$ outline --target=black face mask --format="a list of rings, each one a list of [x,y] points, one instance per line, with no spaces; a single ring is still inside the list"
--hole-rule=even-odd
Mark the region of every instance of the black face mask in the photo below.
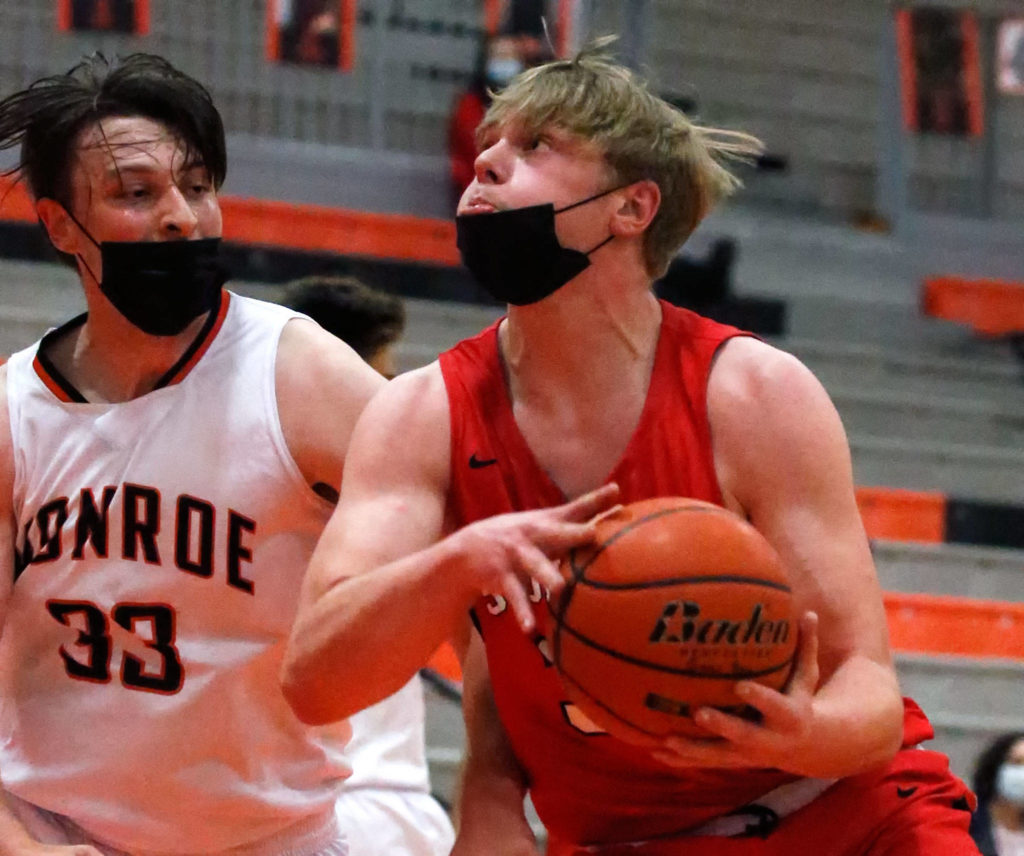
[[[456,216],[457,243],[463,262],[478,283],[498,301],[518,306],[533,304],[555,292],[589,266],[589,255],[611,240],[611,235],[587,252],[566,248],[559,243],[555,229],[555,215],[595,200],[621,188],[615,187],[558,210],[550,203],[482,214]]]
[[[228,278],[227,271],[219,260],[220,238],[147,242],[104,242],[100,245],[103,273],[99,286],[103,294],[130,323],[149,335],[170,336],[180,334],[192,321],[219,305],[221,287]]]

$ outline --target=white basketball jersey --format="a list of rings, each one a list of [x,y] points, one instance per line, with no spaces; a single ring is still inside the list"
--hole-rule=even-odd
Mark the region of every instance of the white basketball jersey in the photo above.
[[[417,675],[399,691],[351,717],[352,738],[345,749],[352,766],[352,774],[345,784],[346,789],[368,788],[429,793],[429,776],[425,753],[424,721],[425,717],[422,681]]]
[[[35,345],[10,358],[8,394],[15,455],[16,581],[0,644],[0,671],[3,675],[0,762],[4,787],[29,802],[68,817],[96,839],[132,853],[210,853],[255,841],[330,809],[348,769],[341,752],[348,728],[309,730],[293,716],[278,687],[279,668],[308,560],[331,510],[306,484],[285,444],[275,401],[275,362],[281,330],[296,313],[224,291],[222,303],[194,344],[151,393],[125,403],[87,404]]]

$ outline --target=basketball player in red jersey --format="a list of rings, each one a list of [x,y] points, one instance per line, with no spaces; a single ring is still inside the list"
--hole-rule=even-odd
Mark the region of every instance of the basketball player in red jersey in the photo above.
[[[479,131],[481,152],[457,222],[463,260],[481,283],[510,305],[506,318],[375,396],[356,428],[339,506],[314,555],[284,671],[286,694],[302,719],[319,722],[347,714],[401,685],[470,608],[478,629],[464,663],[469,749],[460,807],[458,856],[538,853],[522,809],[527,789],[549,833],[549,853],[654,856],[805,853],[838,856],[977,853],[967,834],[972,798],[940,754],[913,749],[932,732],[913,702],[902,703],[888,648],[885,611],[854,497],[849,449],[838,416],[820,384],[796,359],[750,336],[656,300],[650,285],[716,200],[736,186],[720,159],[756,150],[751,138],[696,127],[647,91],[632,73],[591,52],[526,72],[496,98]],[[763,713],[759,725],[707,708],[694,715],[716,740],[673,738],[642,747],[615,740],[565,700],[543,645],[544,593],[560,584],[553,560],[593,535],[586,520],[610,505],[661,495],[685,495],[722,504],[749,519],[779,551],[790,573],[803,616],[797,666],[786,694],[740,682],[736,696]]]

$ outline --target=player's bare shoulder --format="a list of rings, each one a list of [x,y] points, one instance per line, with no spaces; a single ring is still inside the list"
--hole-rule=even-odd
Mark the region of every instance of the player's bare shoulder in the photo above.
[[[831,408],[831,403],[823,386],[808,368],[794,356],[756,338],[743,336],[731,339],[723,345],[716,356],[708,381],[708,410],[712,425],[739,420],[756,422],[769,416],[800,418],[806,409]]]
[[[354,475],[365,467],[367,476],[379,480],[385,473],[394,472],[399,477],[413,469],[418,471],[417,479],[426,479],[435,484],[447,484],[451,441],[450,415],[448,398],[440,364],[436,361],[421,368],[399,375],[376,394],[364,411],[354,433],[346,473]]]
[[[822,384],[796,357],[759,340],[747,337],[731,339],[717,354],[708,382],[707,405],[716,473],[727,500],[747,510],[773,488],[777,494],[782,486],[815,482],[825,461],[836,473],[849,470],[849,450],[840,418]]]
[[[365,363],[352,348],[310,320],[303,318],[295,318],[288,322],[282,331],[277,353],[276,374],[279,407],[293,398],[299,401],[308,401],[307,395],[324,404],[327,397],[344,399],[332,402],[335,410],[351,411],[353,422],[368,401],[386,381]]]
[[[339,483],[353,429],[364,407],[385,381],[347,345],[308,319],[296,318],[285,324],[279,340],[275,369],[275,390],[279,420],[286,444],[304,477],[310,485],[325,485],[336,492]]]

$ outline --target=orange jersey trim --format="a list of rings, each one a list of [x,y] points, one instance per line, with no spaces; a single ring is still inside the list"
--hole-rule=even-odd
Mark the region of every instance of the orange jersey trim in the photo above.
[[[183,356],[181,361],[168,372],[157,384],[156,388],[161,388],[178,384],[187,376],[206,353],[218,334],[225,320],[230,304],[230,293],[222,290],[222,298],[218,309],[212,320],[200,334]]]
[[[38,377],[52,394],[59,400],[66,403],[72,403],[76,401],[75,397],[71,395],[59,381],[50,375],[37,354],[33,360],[33,367]]]

